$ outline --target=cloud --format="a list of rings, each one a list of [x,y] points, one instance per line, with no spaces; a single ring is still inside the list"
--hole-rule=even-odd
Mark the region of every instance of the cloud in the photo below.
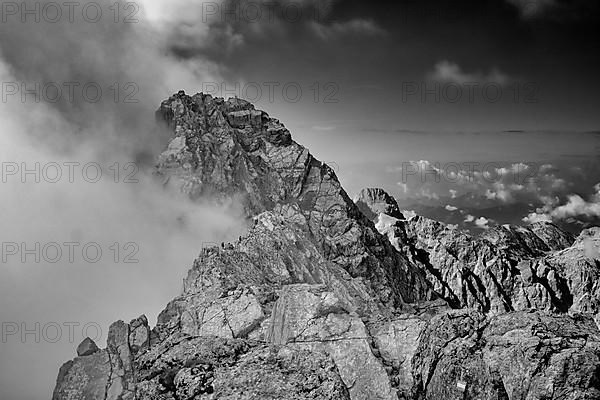
[[[330,20],[333,5],[337,0],[322,1],[310,0],[224,0],[219,2],[209,1],[198,1],[180,6],[182,17],[177,12],[177,18],[162,18],[161,20],[166,27],[170,46],[168,50],[179,58],[190,59],[208,59],[219,65],[225,64],[234,57],[242,58],[254,54],[256,50],[264,48],[265,44],[270,47],[279,46],[280,53],[286,51],[282,43],[296,42],[291,48],[296,49],[304,39],[310,39],[309,45],[314,46],[314,39],[318,38],[323,42],[357,36],[371,37],[385,35],[386,31],[373,20],[357,17],[344,20]],[[166,13],[174,13],[168,9]]]
[[[474,221],[474,224],[478,227],[483,229],[487,229],[488,227],[489,220],[487,218],[483,217],[480,217]]]
[[[593,187],[595,192],[586,201],[580,194],[570,194],[566,196],[566,201],[562,205],[559,197],[544,196],[541,198],[545,204],[534,212],[523,218],[523,221],[528,222],[560,220],[577,219],[593,219],[600,218],[600,182]]]
[[[592,163],[586,166],[584,171],[551,163],[515,162],[435,162],[427,160],[408,161],[398,167],[389,171],[401,173],[403,191],[412,197],[424,199],[428,201],[440,199],[440,204],[431,204],[441,207],[450,204],[460,209],[468,209],[474,207],[501,207],[508,206],[529,205],[532,214],[534,207],[540,207],[550,203],[553,206],[536,213],[543,214],[568,201],[568,196],[578,193],[589,193],[589,181],[597,175],[597,164]],[[583,217],[593,215],[596,208],[592,205],[584,206],[575,196],[574,199]],[[555,213],[568,213],[568,209],[561,209]],[[578,195],[585,200],[586,195]]]
[[[76,257],[75,263],[69,262],[65,255],[56,263],[34,262],[30,256],[24,264],[18,255],[7,259],[0,269],[0,301],[3,305],[2,321],[25,322],[30,329],[36,324],[75,322],[81,326],[89,322],[97,323],[104,332],[97,344],[104,345],[109,324],[118,319],[129,320],[145,312],[153,325],[157,314],[180,290],[181,278],[192,265],[204,242],[232,241],[245,231],[238,205],[221,206],[193,203],[180,194],[164,188],[141,166],[134,174],[132,183],[123,182],[126,171],[121,167],[132,161],[128,152],[112,154],[112,160],[105,162],[97,151],[107,146],[94,146],[102,132],[81,130],[64,119],[58,111],[43,104],[28,104],[22,108],[0,107],[0,119],[3,123],[3,133],[0,138],[0,158],[5,166],[13,162],[23,169],[35,170],[35,163],[42,166],[72,162],[80,163],[97,162],[105,167],[102,179],[94,183],[84,179],[80,168],[75,168],[74,182],[68,182],[66,168],[61,169],[63,178],[57,184],[41,179],[41,183],[35,183],[36,175],[29,175],[23,184],[23,176],[4,176],[0,206],[5,212],[0,217],[0,223],[7,228],[0,234],[2,243],[24,243],[29,249],[51,243],[78,242],[80,250],[86,243],[96,243],[104,254],[99,262],[90,263]],[[44,397],[53,389],[59,364],[73,357],[75,348],[82,339],[78,330],[75,343],[64,339],[56,343],[43,342],[36,344],[13,341],[0,347],[0,398],[19,400]],[[34,136],[41,133],[54,137],[73,134],[73,129],[96,140],[72,143],[69,152],[57,151],[38,142]],[[110,167],[118,162],[121,177],[116,183]],[[135,263],[127,264],[121,261],[133,248]],[[114,242],[121,253],[117,263],[113,261]],[[20,371],[29,370],[26,378]]]
[[[488,225],[491,220],[488,219],[482,216],[483,217],[476,218],[475,216],[468,214],[465,218],[463,222],[468,223],[472,223],[477,227],[482,229],[486,229],[490,227]]]
[[[522,17],[526,19],[535,18],[540,16],[544,14],[544,12],[557,6],[556,0],[506,0],[511,4],[516,7],[517,7]]]
[[[406,162],[396,170],[403,172],[403,189],[413,197],[429,201],[440,200],[445,202],[436,205],[450,211],[454,211],[448,208],[448,197],[454,199],[451,206],[461,210],[475,207],[486,208],[522,205],[522,209],[538,208],[521,218],[523,222],[550,221],[566,221],[570,223],[595,223],[600,217],[600,184],[595,185],[592,193],[586,196],[580,193],[589,193],[589,181],[597,176],[597,167],[592,163],[584,169],[564,168],[548,162],[538,164],[534,163],[456,162],[439,163],[426,160]],[[475,219],[464,221],[471,222]]]
[[[53,163],[77,162],[83,164],[94,162],[103,167],[103,177],[96,183],[86,182],[78,169],[75,182],[69,182],[63,172],[63,178],[59,183],[36,182],[33,175],[24,183],[20,176],[10,176],[1,186],[0,206],[5,212],[0,217],[3,227],[2,242],[26,243],[29,249],[37,243],[92,242],[99,244],[105,256],[98,263],[70,263],[63,257],[56,263],[24,263],[14,257],[0,267],[0,301],[3,305],[3,321],[26,322],[29,328],[37,322],[96,322],[105,332],[98,344],[104,344],[109,323],[121,318],[127,321],[145,312],[153,325],[157,313],[180,291],[181,279],[201,250],[203,242],[230,241],[243,233],[245,228],[238,203],[217,206],[207,198],[195,203],[156,182],[151,173],[155,158],[164,147],[171,132],[157,126],[153,115],[162,100],[180,89],[193,90],[206,80],[221,80],[219,69],[212,62],[200,59],[193,62],[175,57],[168,49],[172,46],[170,29],[189,7],[181,2],[157,3],[150,19],[141,11],[135,24],[114,23],[111,14],[96,23],[61,21],[57,23],[23,23],[17,18],[0,24],[0,82],[22,84],[31,89],[37,84],[75,82],[82,86],[90,82],[100,86],[104,94],[95,102],[76,94],[72,99],[65,95],[55,102],[37,100],[29,94],[24,103],[19,95],[6,99],[0,108],[2,131],[0,138],[0,159],[5,166],[11,163],[31,169]],[[64,340],[57,343],[12,343],[0,347],[0,398],[17,400],[47,397],[54,385],[58,366],[72,357],[77,344]],[[137,264],[113,263],[110,249],[115,242],[123,253],[125,243],[138,245]],[[111,88],[116,82],[121,89],[130,82],[134,85],[136,102],[123,102],[123,96],[132,93],[121,90],[117,101]],[[137,183],[123,183],[127,163],[133,163]],[[122,175],[117,183],[110,168],[115,166]],[[198,28],[197,33],[204,35],[205,30]]]
[[[402,173],[404,183],[408,191],[414,187],[413,194],[418,195],[425,187],[428,191],[430,199],[432,191],[441,194],[449,194],[453,199],[468,193],[476,194],[488,200],[504,204],[513,204],[517,202],[538,202],[541,196],[567,192],[570,188],[570,184],[566,179],[556,175],[558,170],[550,164],[544,164],[538,167],[535,163],[528,164],[520,162],[516,163],[482,162],[432,162],[427,159],[417,161],[410,161],[395,169]]]
[[[464,72],[458,64],[445,60],[443,60],[435,65],[433,71],[429,74],[429,78],[435,81],[447,83],[465,84],[472,83],[495,83],[501,85],[507,85],[511,80],[509,76],[494,68],[487,74],[479,72],[471,73]]]
[[[549,215],[545,214],[540,214],[536,212],[529,214],[521,220],[524,222],[528,223],[545,222],[552,222],[552,218]]]
[[[596,193],[591,197],[589,201],[584,200],[580,195],[574,194],[568,196],[568,200],[566,204],[558,206],[549,213],[553,218],[560,219],[565,219],[571,217],[595,217],[600,218],[600,183],[595,186]]]
[[[402,210],[402,213],[405,218],[407,220],[412,218],[418,215],[417,214],[415,211],[411,210]]]
[[[10,81],[30,89],[38,85],[40,93],[52,83],[56,83],[61,90],[57,101],[46,101],[47,105],[57,111],[60,117],[77,128],[74,133],[50,137],[44,133],[38,134],[38,139],[48,145],[63,149],[86,140],[95,140],[107,153],[115,149],[131,152],[138,160],[158,154],[167,138],[155,130],[153,115],[161,100],[180,89],[194,89],[200,87],[202,82],[222,80],[217,67],[209,61],[199,60],[194,64],[171,57],[166,50],[173,44],[169,42],[169,25],[146,18],[143,7],[136,16],[138,23],[115,23],[112,14],[107,14],[96,23],[86,22],[80,17],[71,22],[65,17],[54,23],[37,23],[33,20],[23,24],[19,18],[10,18],[0,25],[0,56],[10,76]],[[155,4],[156,12],[167,12],[174,21],[183,16],[187,7],[168,12],[173,6],[164,4],[160,7]],[[90,84],[102,94],[91,101],[85,94],[83,88]],[[70,82],[75,83],[74,96],[70,96],[64,85]],[[79,3],[81,10],[87,4],[99,4],[89,1]],[[20,97],[12,96],[7,101],[17,103]],[[34,97],[26,97],[27,104],[35,103]],[[33,9],[35,1],[24,2]]]

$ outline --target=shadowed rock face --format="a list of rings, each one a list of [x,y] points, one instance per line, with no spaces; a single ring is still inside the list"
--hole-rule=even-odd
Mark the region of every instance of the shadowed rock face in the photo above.
[[[80,356],[61,367],[53,399],[141,399],[172,400],[213,399],[326,399],[379,400],[460,398],[509,399],[558,398],[551,393],[573,393],[574,398],[592,398],[598,394],[598,332],[592,317],[556,315],[539,311],[514,313],[515,294],[524,287],[514,262],[538,262],[538,253],[564,266],[563,258],[588,257],[591,240],[576,242],[571,253],[553,252],[570,239],[557,231],[517,236],[528,247],[512,253],[501,247],[517,239],[502,232],[492,239],[474,239],[422,218],[405,222],[394,200],[381,189],[362,191],[355,206],[344,191],[332,170],[312,157],[306,149],[293,141],[283,125],[240,99],[225,100],[199,94],[190,97],[181,92],[162,103],[157,115],[173,132],[173,138],[159,158],[157,173],[168,185],[175,185],[194,199],[209,195],[221,202],[236,197],[242,201],[251,225],[247,234],[234,243],[202,249],[184,281],[184,290],[163,309],[153,329],[143,315],[127,324],[119,320],[110,327],[107,348],[100,350],[88,343],[82,344]],[[580,308],[596,309],[594,290],[590,290],[590,272],[568,275],[590,297],[581,296]],[[569,290],[561,298],[554,280],[536,281],[531,273],[530,286],[539,282],[548,293],[548,309],[558,311]],[[451,311],[449,305],[473,309]],[[510,363],[511,357],[519,360],[518,366]]]

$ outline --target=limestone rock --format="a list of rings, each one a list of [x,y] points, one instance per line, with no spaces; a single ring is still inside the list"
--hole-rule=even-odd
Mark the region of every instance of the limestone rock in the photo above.
[[[334,293],[328,292],[323,285],[289,285],[284,288],[273,310],[270,329],[267,336],[268,341],[274,344],[294,344],[295,348],[308,349],[312,351],[320,351],[331,355],[353,400],[380,399],[393,399],[393,392],[385,370],[370,348],[369,338],[364,324],[343,300],[336,297]]]
[[[362,189],[355,201],[360,210],[370,219],[375,219],[376,216],[380,214],[385,214],[397,219],[401,220],[405,219],[401,212],[397,203],[386,191],[380,188],[365,188],[367,189]]]
[[[202,94],[188,96],[181,92],[162,102],[157,114],[175,133],[167,150],[159,159],[157,174],[195,198],[208,194],[222,198],[241,197],[248,216],[253,217],[265,211],[293,212],[297,218],[303,218],[314,242],[325,257],[344,268],[354,277],[363,277],[384,303],[392,307],[400,307],[406,303],[432,299],[435,295],[424,278],[423,273],[385,240],[347,195],[331,168],[317,160],[304,147],[293,141],[286,127],[263,111],[255,110],[253,105],[240,99],[225,100]]]
[[[206,337],[194,337],[178,335],[166,341],[139,359],[139,380],[137,396],[144,399],[177,399],[181,400],[202,399],[257,399],[327,399],[344,400],[349,399],[348,393],[339,376],[331,359],[321,353],[311,353],[278,346],[272,346],[236,339],[225,339]]]
[[[557,273],[549,279],[551,284],[560,279],[560,283],[568,287],[568,293],[571,310],[596,314],[600,314],[600,228],[590,228],[581,232],[572,246],[545,257],[542,261]],[[559,283],[553,283],[556,287]]]
[[[53,395],[53,400],[106,399],[106,389],[110,384],[112,363],[109,354],[107,350],[102,350],[84,357],[79,357],[72,361],[65,363],[60,369]]]
[[[566,232],[549,222],[537,222],[531,224],[528,228],[538,237],[542,240],[549,249],[556,251],[564,249],[570,246],[574,243],[575,239],[570,233]]]
[[[515,259],[520,258],[528,258],[541,256],[552,250],[561,250],[571,245],[574,240],[571,235],[550,223],[535,223],[529,228],[511,225],[496,226],[483,232],[479,237],[487,240]]]
[[[592,319],[588,317],[547,314],[538,312],[522,312],[499,315],[488,320],[481,314],[462,310],[435,317],[423,333],[414,360],[414,377],[416,384],[413,389],[414,398],[435,399],[462,399],[466,398],[489,399],[590,399],[600,397],[600,335]]]
[[[99,349],[94,341],[88,337],[86,337],[79,345],[77,348],[77,356],[82,357],[90,355],[95,353],[100,350]]]
[[[416,315],[407,315],[398,318],[381,322],[375,323],[370,327],[370,333],[373,339],[373,345],[377,350],[381,359],[390,376],[391,383],[397,393],[397,398],[410,398],[412,389],[415,383],[412,375],[413,367],[412,359],[416,354],[421,334],[428,324],[428,318]]]
[[[492,228],[477,237],[435,221],[418,216],[404,222],[382,212],[382,207],[373,201],[362,201],[369,208],[378,230],[387,236],[396,249],[407,254],[412,261],[421,265],[436,292],[441,294],[452,306],[475,308],[485,313],[496,314],[517,310],[536,309],[540,310],[579,311],[597,313],[600,295],[596,281],[600,270],[597,263],[598,253],[594,251],[598,235],[594,229],[584,231],[577,240],[553,224],[545,222],[532,224],[529,228],[507,225]],[[392,210],[396,200],[378,190],[368,189],[362,193],[377,193],[377,198],[385,198]],[[371,198],[363,194],[360,198]]]
[[[174,185],[194,199],[209,195],[217,201],[240,198],[250,224],[247,234],[234,243],[202,248],[183,282],[183,291],[162,310],[153,329],[145,316],[110,325],[106,349],[100,350],[88,342],[79,346],[78,357],[61,366],[52,400],[164,400],[221,399],[312,400],[481,399],[591,399],[600,397],[600,334],[592,316],[598,313],[599,230],[586,230],[575,240],[551,224],[534,224],[528,228],[506,226],[475,237],[421,216],[405,221],[394,199],[381,189],[363,190],[354,203],[342,188],[333,170],[313,157],[306,148],[294,142],[284,125],[244,100],[215,98],[201,93],[190,97],[181,91],[163,102],[156,115],[174,134],[158,160],[157,173],[166,185]]]

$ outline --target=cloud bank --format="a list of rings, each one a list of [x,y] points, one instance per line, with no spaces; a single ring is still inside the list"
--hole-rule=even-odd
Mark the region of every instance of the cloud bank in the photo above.
[[[163,150],[170,133],[156,123],[154,113],[162,100],[181,88],[193,92],[206,80],[221,80],[218,66],[210,61],[178,59],[171,54],[168,29],[183,18],[186,7],[145,1],[136,16],[137,23],[123,23],[126,2],[118,3],[122,13],[117,23],[107,8],[114,4],[101,2],[105,16],[93,24],[76,13],[73,23],[65,17],[54,23],[11,17],[0,25],[0,79],[2,86],[0,154],[1,180],[0,213],[2,253],[0,268],[0,321],[32,329],[38,324],[94,324],[100,328],[96,343],[104,347],[109,324],[118,319],[129,320],[145,312],[153,325],[159,312],[181,289],[181,280],[204,244],[234,240],[246,230],[238,204],[216,205],[206,198],[194,204],[177,192],[167,190],[151,175],[155,157]],[[71,358],[84,333],[76,329],[72,341],[65,330],[56,343],[32,335],[4,337],[0,350],[0,398],[15,400],[49,397],[60,365]],[[74,258],[70,258],[65,243],[75,243]],[[82,253],[90,245],[101,253]],[[25,5],[33,9],[37,3],[29,0]],[[83,170],[85,165],[98,167]]]
[[[486,74],[481,72],[474,72],[468,73],[463,71],[461,67],[457,64],[446,60],[443,60],[435,65],[433,71],[429,74],[429,78],[435,81],[447,83],[453,83],[462,85],[472,83],[484,84],[487,83],[494,83],[500,85],[505,85],[510,82],[510,77],[502,72],[495,68]]]

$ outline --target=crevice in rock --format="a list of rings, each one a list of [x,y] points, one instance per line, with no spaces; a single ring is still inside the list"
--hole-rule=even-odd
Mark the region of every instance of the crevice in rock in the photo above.
[[[411,251],[414,251],[415,258],[426,267],[426,268],[438,281],[446,290],[449,295],[445,296],[439,296],[445,299],[452,308],[460,308],[461,306],[460,301],[447,282],[443,278],[441,272],[432,265],[429,258],[429,254],[425,250],[421,249],[411,246]]]

